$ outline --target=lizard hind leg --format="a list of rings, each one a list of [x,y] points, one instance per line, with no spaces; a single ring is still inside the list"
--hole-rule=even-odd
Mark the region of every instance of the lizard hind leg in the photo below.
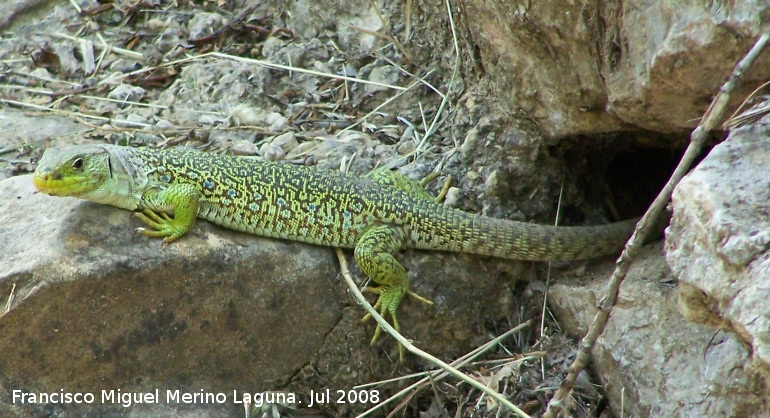
[[[444,199],[442,195],[440,198],[433,197],[425,188],[429,182],[438,177],[439,173],[435,172],[431,173],[419,182],[411,179],[395,171],[384,169],[376,169],[371,174],[371,180],[376,183],[382,186],[392,187],[407,193],[411,196],[420,199],[439,202]]]
[[[384,318],[391,317],[395,329],[400,332],[400,327],[397,317],[397,309],[407,292],[428,303],[433,303],[409,291],[409,283],[406,269],[395,258],[393,254],[400,250],[405,240],[405,234],[402,228],[386,225],[372,226],[364,232],[357,244],[354,252],[355,258],[362,271],[368,275],[379,287],[366,287],[365,291],[379,295],[374,307]],[[371,342],[372,345],[378,340],[382,333],[382,327],[378,324]],[[399,360],[403,361],[403,348],[399,343]],[[368,313],[362,320],[370,319]]]

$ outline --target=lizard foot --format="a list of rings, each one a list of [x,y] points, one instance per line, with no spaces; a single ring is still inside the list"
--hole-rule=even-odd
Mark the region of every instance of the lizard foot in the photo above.
[[[134,215],[142,221],[152,229],[150,230],[141,227],[136,229],[136,233],[151,237],[163,237],[166,244],[174,241],[184,235],[185,232],[175,225],[174,219],[164,212],[157,213],[149,209],[146,209],[142,212],[136,212]]]
[[[386,319],[388,315],[392,318],[393,328],[400,333],[400,325],[397,318],[397,309],[401,302],[405,294],[407,294],[428,305],[433,305],[433,302],[426,298],[421,296],[410,290],[406,290],[398,286],[381,286],[379,287],[365,287],[363,292],[378,294],[379,296],[373,308],[380,313],[381,316]],[[382,335],[382,327],[378,322],[372,339],[369,345],[374,345]],[[404,359],[404,348],[402,344],[398,342],[399,362],[403,363]],[[369,320],[372,316],[368,313],[362,318],[362,322]]]

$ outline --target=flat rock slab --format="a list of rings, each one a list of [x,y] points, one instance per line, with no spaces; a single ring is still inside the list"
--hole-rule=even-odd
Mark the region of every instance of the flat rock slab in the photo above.
[[[226,393],[272,389],[289,380],[322,346],[325,336],[342,317],[335,278],[339,270],[329,249],[236,234],[201,221],[190,235],[166,247],[158,240],[133,235],[132,228],[140,225],[130,212],[69,198],[53,198],[35,192],[29,175],[4,180],[0,189],[0,235],[4,244],[0,258],[0,292],[5,300],[15,287],[11,310],[0,319],[1,382],[8,395],[11,388],[32,391],[71,391],[100,393],[103,389],[154,390],[160,382],[170,389],[221,391]]]

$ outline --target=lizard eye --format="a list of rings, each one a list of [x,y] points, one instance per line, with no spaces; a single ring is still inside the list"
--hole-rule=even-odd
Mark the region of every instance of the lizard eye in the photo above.
[[[83,158],[77,158],[73,161],[72,166],[73,168],[78,169],[82,169],[84,161],[83,162]]]

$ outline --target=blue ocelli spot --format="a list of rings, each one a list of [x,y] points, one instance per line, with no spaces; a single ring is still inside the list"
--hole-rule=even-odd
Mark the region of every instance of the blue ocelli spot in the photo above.
[[[228,190],[228,192],[229,196],[234,198],[235,196],[236,198],[237,194],[236,190],[232,189]]]
[[[260,193],[256,192],[254,192],[253,197],[257,200],[261,200],[263,197]]]
[[[188,177],[191,179],[196,179],[198,177],[197,173],[191,171],[191,172],[188,173]]]
[[[315,211],[317,208],[315,204],[311,203],[309,204],[308,205],[308,209],[311,211]]]
[[[343,212],[343,217],[348,218],[352,217],[350,212],[346,210],[346,211]]]
[[[215,185],[212,181],[208,180],[205,180],[203,184],[206,189],[213,189]]]
[[[160,178],[161,181],[165,183],[169,183],[170,181],[170,177],[167,175],[162,175]]]
[[[259,206],[255,203],[251,203],[249,206],[250,209],[255,212],[259,210]]]
[[[282,206],[286,204],[286,201],[282,198],[278,198],[277,200],[277,204],[280,206]]]

